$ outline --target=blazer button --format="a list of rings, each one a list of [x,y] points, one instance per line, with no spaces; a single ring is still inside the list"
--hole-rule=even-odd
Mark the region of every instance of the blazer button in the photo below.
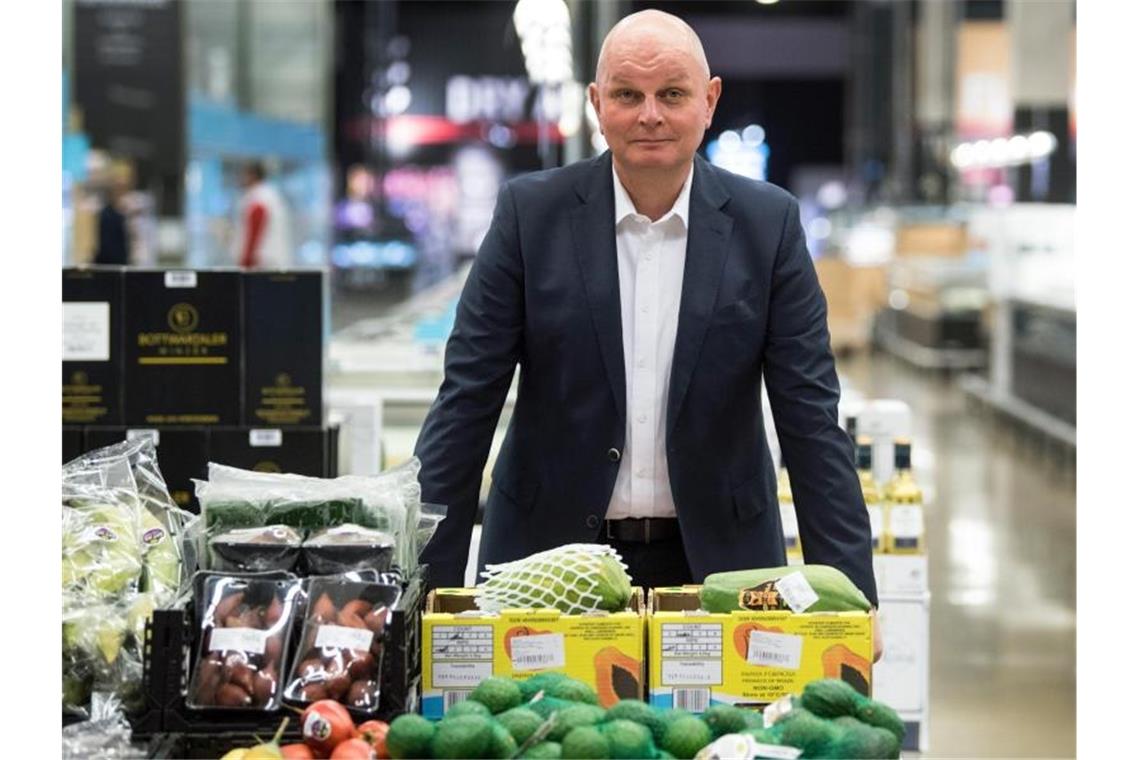
[[[591,514],[586,519],[586,526],[592,529],[597,528],[600,522],[598,516]]]
[[[618,449],[614,448],[610,448],[607,453],[608,458],[613,462],[618,462],[621,457],[621,453]]]

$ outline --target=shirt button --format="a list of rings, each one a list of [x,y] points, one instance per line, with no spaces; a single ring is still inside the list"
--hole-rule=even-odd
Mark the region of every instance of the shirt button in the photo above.
[[[607,453],[608,458],[613,462],[618,462],[621,458],[621,453],[618,449],[614,448],[610,448]]]
[[[640,414],[637,419],[639,423],[645,423],[648,417],[644,414]]]
[[[638,362],[638,367],[643,368],[646,366],[646,360],[641,358]]]
[[[596,515],[590,514],[586,519],[586,527],[593,529],[598,527],[600,523],[599,519]]]
[[[649,309],[649,307],[647,306],[643,306],[641,309],[642,313],[648,313]]]

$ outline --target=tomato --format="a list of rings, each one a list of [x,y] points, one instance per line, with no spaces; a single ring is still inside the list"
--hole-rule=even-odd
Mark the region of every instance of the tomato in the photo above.
[[[301,743],[285,745],[280,747],[281,757],[285,760],[316,760],[312,750],[308,745]]]
[[[371,745],[378,760],[388,760],[389,756],[387,749],[386,739],[389,728],[388,724],[382,721],[370,720],[358,726],[356,737],[362,739]]]
[[[372,760],[376,757],[371,746],[367,742],[362,739],[353,738],[343,742],[338,745],[330,756],[330,760]]]
[[[305,743],[317,753],[327,755],[343,742],[353,737],[355,733],[355,726],[350,715],[344,706],[332,700],[325,699],[312,703],[301,715],[302,736]]]

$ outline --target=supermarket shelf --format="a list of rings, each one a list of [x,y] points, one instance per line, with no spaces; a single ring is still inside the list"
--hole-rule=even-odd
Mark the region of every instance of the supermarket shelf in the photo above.
[[[917,367],[924,369],[942,369],[951,370],[976,369],[986,366],[987,352],[983,349],[934,349],[905,339],[886,329],[878,328],[875,335],[876,343],[889,353]]]
[[[998,391],[985,378],[975,375],[966,375],[959,379],[959,386],[968,396],[980,401],[997,411],[1012,418],[1035,431],[1055,441],[1075,450],[1077,442],[1076,427],[1010,394]]]

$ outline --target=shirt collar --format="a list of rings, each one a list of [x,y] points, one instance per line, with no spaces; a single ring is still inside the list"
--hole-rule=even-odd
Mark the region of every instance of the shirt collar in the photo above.
[[[639,215],[628,193],[620,181],[615,168],[611,167],[613,176],[615,204],[615,227],[628,217]],[[691,189],[695,167],[691,164],[689,173],[673,206],[661,219],[664,220],[675,214],[679,217],[684,226],[688,228]]]

